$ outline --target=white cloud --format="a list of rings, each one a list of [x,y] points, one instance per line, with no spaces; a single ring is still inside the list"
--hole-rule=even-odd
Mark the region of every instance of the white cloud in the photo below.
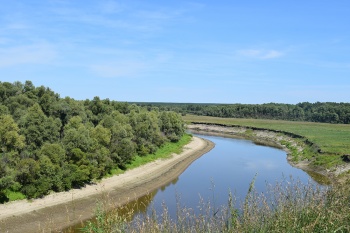
[[[256,59],[260,59],[264,60],[277,58],[283,56],[284,54],[285,53],[275,50],[271,50],[253,49],[250,49],[246,50],[240,50],[238,53],[243,56]]]
[[[0,67],[6,67],[18,65],[23,64],[45,64],[51,61],[56,57],[56,53],[55,49],[51,46],[45,43],[36,44],[25,46],[20,46],[8,48],[0,48]]]

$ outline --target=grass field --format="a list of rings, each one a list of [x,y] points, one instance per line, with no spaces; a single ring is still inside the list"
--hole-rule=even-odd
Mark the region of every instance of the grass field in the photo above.
[[[182,117],[187,123],[194,122],[213,123],[229,125],[254,127],[264,129],[269,129],[287,132],[299,135],[304,137],[318,146],[323,153],[317,155],[313,162],[314,165],[330,168],[344,163],[341,155],[350,155],[350,125],[342,124],[331,124],[323,123],[305,122],[289,121],[273,120],[251,119],[229,118],[223,118],[203,116],[187,115]],[[304,158],[310,159],[311,155],[306,151]]]
[[[275,120],[246,119],[228,118],[222,118],[202,116],[187,115],[182,118],[187,122],[201,122],[216,123],[230,125],[234,125],[255,127],[259,128],[268,129],[279,130],[289,132],[303,136],[307,138],[319,146],[323,152],[342,155],[346,154],[350,154],[350,125],[340,124],[332,124],[308,122],[285,121]]]

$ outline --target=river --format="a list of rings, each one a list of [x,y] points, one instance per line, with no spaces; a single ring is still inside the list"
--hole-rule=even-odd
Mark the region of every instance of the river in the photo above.
[[[262,145],[256,145],[251,141],[243,139],[204,135],[195,134],[195,135],[214,142],[215,146],[212,150],[195,161],[178,177],[170,183],[151,193],[127,205],[138,217],[145,213],[150,213],[153,209],[160,215],[163,210],[163,203],[167,206],[169,213],[172,218],[176,217],[176,210],[179,205],[183,208],[191,208],[195,213],[201,204],[209,202],[214,206],[218,207],[227,204],[229,193],[232,193],[239,200],[244,200],[249,188],[251,182],[254,180],[254,186],[257,192],[266,192],[267,184],[273,185],[277,182],[288,182],[292,180],[296,180],[305,184],[309,182],[316,184],[316,182],[304,171],[291,166],[286,159],[286,152],[280,149]]]

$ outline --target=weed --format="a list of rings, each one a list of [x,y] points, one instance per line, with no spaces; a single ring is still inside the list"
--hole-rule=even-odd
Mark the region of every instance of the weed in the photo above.
[[[303,184],[290,178],[274,185],[267,184],[268,188],[266,193],[257,193],[254,187],[254,179],[251,184],[246,197],[242,203],[237,203],[236,197],[229,192],[228,204],[217,209],[213,207],[213,203],[200,201],[199,208],[199,214],[194,213],[193,209],[183,207],[178,203],[177,215],[175,220],[170,218],[168,210],[165,204],[163,204],[163,211],[159,214],[153,209],[150,214],[143,217],[136,218],[132,221],[128,221],[124,218],[115,214],[106,215],[99,206],[97,213],[97,223],[88,222],[82,231],[86,233],[111,232],[152,232],[156,233],[161,232],[273,232],[349,232],[350,228],[349,224],[350,220],[350,193],[348,187],[335,186],[328,188],[317,186],[313,184]]]

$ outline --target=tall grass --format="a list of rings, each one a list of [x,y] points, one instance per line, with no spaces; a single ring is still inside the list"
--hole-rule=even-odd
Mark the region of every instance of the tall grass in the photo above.
[[[131,209],[127,215],[119,215],[117,211],[105,212],[101,206],[97,210],[97,217],[95,222],[89,222],[80,230],[85,233],[112,232],[121,232],[154,233],[167,232],[171,233],[184,232],[350,232],[350,193],[348,187],[340,186],[328,188],[323,188],[310,183],[306,184],[291,179],[274,185],[267,184],[268,188],[266,193],[257,193],[252,182],[251,186],[244,200],[240,201],[232,194],[228,195],[228,204],[216,209],[214,203],[206,202],[201,200],[198,207],[198,211],[178,205],[177,214],[175,219],[171,219],[167,208],[164,203],[162,212],[158,213],[153,209],[150,214],[142,217],[137,217],[132,221],[129,220],[133,213]]]

